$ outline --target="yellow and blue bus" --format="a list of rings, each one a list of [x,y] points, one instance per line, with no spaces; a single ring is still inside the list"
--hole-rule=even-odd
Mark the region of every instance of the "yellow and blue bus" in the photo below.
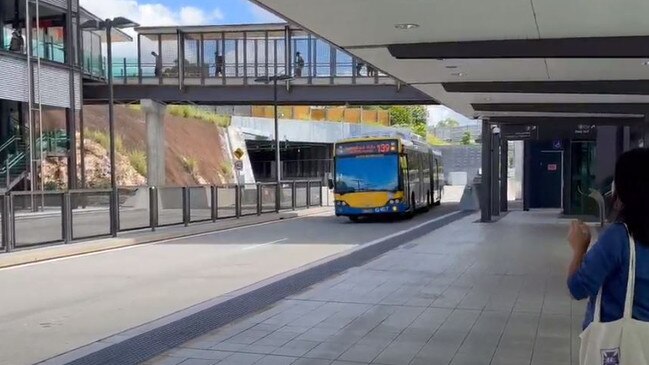
[[[346,216],[354,221],[363,216],[391,214],[395,215],[412,216],[416,211],[427,209],[441,202],[443,179],[443,170],[441,154],[422,141],[399,136],[392,138],[373,137],[345,140],[335,144],[334,175],[329,185],[334,189],[335,201],[335,211],[337,216]]]

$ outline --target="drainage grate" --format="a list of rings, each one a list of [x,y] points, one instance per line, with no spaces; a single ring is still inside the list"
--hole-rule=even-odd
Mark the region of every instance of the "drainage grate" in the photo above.
[[[412,240],[468,215],[470,213],[458,212],[439,220],[432,222],[405,234],[356,251],[350,254],[320,265],[273,283],[168,324],[90,354],[68,363],[72,365],[134,365],[139,364],[171,349],[243,317],[265,308],[278,301],[295,294],[321,281],[355,266],[359,266],[384,253]]]

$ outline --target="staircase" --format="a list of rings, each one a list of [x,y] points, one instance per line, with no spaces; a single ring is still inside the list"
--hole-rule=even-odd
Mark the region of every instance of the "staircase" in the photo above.
[[[6,191],[10,191],[26,178],[28,174],[28,157],[26,152],[27,148],[25,144],[20,138],[13,136],[0,146],[0,157],[2,162],[2,166],[0,166],[0,189]]]

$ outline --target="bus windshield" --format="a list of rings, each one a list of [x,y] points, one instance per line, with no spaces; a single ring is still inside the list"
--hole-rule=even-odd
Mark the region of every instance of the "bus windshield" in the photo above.
[[[397,191],[399,186],[398,162],[398,154],[391,154],[389,155],[368,155],[360,156],[340,157],[336,159],[336,184],[335,189],[336,193],[342,194],[356,192],[379,191]]]

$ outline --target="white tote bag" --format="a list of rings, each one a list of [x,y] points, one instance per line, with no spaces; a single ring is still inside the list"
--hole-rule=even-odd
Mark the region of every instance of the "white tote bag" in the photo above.
[[[601,301],[602,289],[598,293],[595,304],[593,320],[581,334],[580,365],[649,365],[649,322],[638,321],[632,318],[632,312],[634,297],[635,275],[635,242],[629,234],[629,276],[627,286],[623,318],[613,322],[601,323]]]

